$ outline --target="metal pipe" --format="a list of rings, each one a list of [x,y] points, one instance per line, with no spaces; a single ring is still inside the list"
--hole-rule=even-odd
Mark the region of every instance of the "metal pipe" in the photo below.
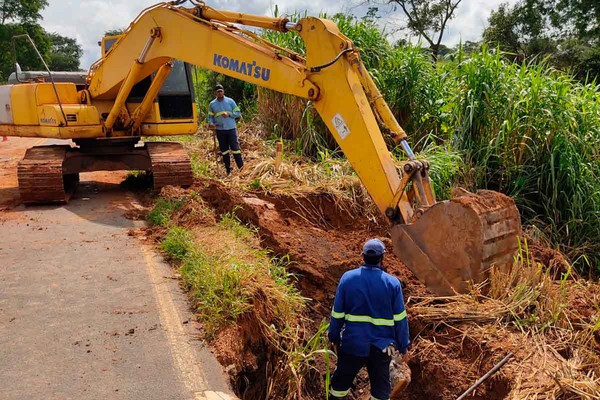
[[[145,63],[145,62],[147,55],[151,48],[156,38],[160,36],[160,34],[156,35],[153,32],[150,37],[148,39],[143,49],[138,58],[138,62],[141,64]],[[153,30],[155,29],[157,28],[153,28]]]
[[[478,387],[486,380],[494,374],[512,358],[515,355],[511,352],[505,357],[489,371],[473,384],[469,389],[455,400],[463,400]]]
[[[297,24],[298,23],[290,22],[286,22],[285,24],[285,28],[289,31],[294,30],[296,30]]]

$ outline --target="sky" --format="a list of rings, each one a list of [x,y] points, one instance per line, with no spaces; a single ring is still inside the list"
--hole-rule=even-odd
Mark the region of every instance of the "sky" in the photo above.
[[[98,42],[107,30],[124,28],[146,7],[156,4],[159,0],[49,0],[49,6],[42,12],[43,20],[40,24],[49,32],[55,32],[65,36],[75,38],[85,51],[81,61],[81,68],[86,69],[100,56]],[[205,0],[206,4],[215,8],[261,15],[272,15],[276,4],[281,14],[307,10],[310,15],[318,15],[320,11],[332,14],[342,11],[348,11],[360,16],[365,14],[367,8],[362,0]],[[443,43],[451,47],[459,42],[479,40],[492,10],[496,9],[502,2],[515,3],[517,0],[463,0],[457,10],[455,18],[450,21]],[[401,25],[404,19],[401,11],[395,11],[383,5],[380,9],[380,23],[390,31]]]

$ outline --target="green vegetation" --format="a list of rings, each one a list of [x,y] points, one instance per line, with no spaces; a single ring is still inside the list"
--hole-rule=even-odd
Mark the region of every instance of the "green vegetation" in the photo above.
[[[10,74],[15,71],[12,46],[12,38],[17,35],[29,34],[51,70],[77,71],[79,67],[79,59],[83,52],[81,46],[73,39],[61,36],[55,33],[48,33],[40,26],[41,12],[49,3],[45,0],[4,0],[0,9],[0,82],[6,82]],[[22,39],[16,42],[17,61],[20,65],[23,71],[35,70],[36,71],[43,70],[43,65],[29,42]]]
[[[166,227],[170,225],[172,214],[183,206],[183,201],[174,199],[159,198],[156,202],[153,209],[148,213],[147,217],[147,221],[150,226],[157,226]]]
[[[254,237],[257,232],[255,228],[250,226],[244,225],[236,215],[234,210],[233,212],[222,214],[219,223],[219,225],[224,228],[227,229],[233,233],[237,239],[248,240]]]
[[[175,226],[170,229],[161,243],[161,247],[166,254],[173,259],[181,261],[192,252],[194,247],[193,240],[191,233],[183,227]]]
[[[398,6],[407,18],[407,20],[405,28],[429,44],[433,60],[437,61],[438,57],[443,46],[441,44],[447,24],[454,16],[457,8],[463,0],[391,0],[388,2]]]
[[[324,360],[327,366],[326,381],[329,376],[329,360],[332,355],[326,338],[327,324],[323,323],[311,337],[304,339],[306,302],[295,285],[295,277],[286,270],[290,263],[289,257],[271,258],[265,250],[259,248],[256,229],[242,223],[234,211],[221,215],[218,222],[193,223],[194,229],[189,229],[176,224],[188,212],[192,203],[194,208],[203,207],[202,215],[213,212],[203,202],[195,200],[193,195],[181,198],[177,197],[159,198],[147,219],[156,225],[170,227],[159,244],[168,257],[178,267],[184,285],[189,291],[194,303],[194,307],[208,338],[215,338],[225,329],[234,325],[245,327],[249,332],[239,331],[238,341],[253,343],[247,348],[258,346],[262,349],[260,357],[267,357],[265,367],[272,370],[264,389],[264,398],[292,399],[301,398],[312,390],[321,391],[306,377],[311,376],[318,379],[317,358]]]
[[[517,61],[541,59],[545,58],[556,67],[566,71],[572,71],[579,80],[589,82],[600,77],[600,3],[596,1],[566,0],[521,0],[511,6],[503,4],[490,15],[488,27],[483,34],[483,41],[492,46],[498,46],[504,51],[510,52],[510,58]]]
[[[182,259],[180,270],[184,284],[192,293],[197,311],[202,321],[207,334],[212,335],[220,328],[235,321],[244,313],[250,310],[252,305],[248,294],[244,287],[244,282],[252,275],[253,265],[234,259],[224,260],[217,255],[211,255],[195,246]],[[187,242],[185,237],[180,240],[180,247],[184,248]],[[177,249],[175,248],[167,254],[177,255]],[[163,242],[163,249],[168,239],[168,235]],[[187,235],[191,235],[190,231],[186,231]]]

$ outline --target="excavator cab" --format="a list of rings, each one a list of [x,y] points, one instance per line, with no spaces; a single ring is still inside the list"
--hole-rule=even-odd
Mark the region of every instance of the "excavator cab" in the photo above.
[[[163,83],[156,99],[158,106],[159,115],[161,120],[178,119],[190,119],[195,117],[194,112],[194,106],[195,102],[191,71],[192,65],[179,60],[174,60],[172,70]],[[142,102],[151,85],[157,73],[153,73],[134,85],[127,99],[127,103],[138,104]],[[105,36],[99,44],[101,46],[102,58],[106,58],[111,49],[123,35],[112,35]]]
[[[113,101],[103,101],[93,102],[87,89],[86,74],[58,72],[21,72],[15,75],[11,85],[0,91],[0,102],[4,101],[6,110],[16,110],[4,119],[0,118],[0,127],[7,122],[6,128],[19,131],[20,135],[72,140],[73,144],[36,146],[28,150],[18,166],[19,189],[24,204],[66,203],[78,185],[80,172],[128,170],[140,170],[149,172],[156,191],[167,185],[189,186],[193,180],[189,157],[180,143],[158,142],[145,143],[141,141],[142,136],[194,134],[197,129],[196,112],[190,65],[178,60],[172,60],[160,71],[154,72],[140,80],[132,88],[119,112],[119,119],[109,131],[104,125],[113,109]],[[122,36],[106,36],[100,43],[104,60]]]
[[[155,100],[158,106],[158,116],[161,121],[170,120],[192,119],[195,117],[194,110],[195,100],[191,75],[191,66],[179,60],[173,60],[173,70],[165,80]],[[133,86],[126,103],[133,104],[138,104],[142,102],[151,85],[156,74],[154,73]]]

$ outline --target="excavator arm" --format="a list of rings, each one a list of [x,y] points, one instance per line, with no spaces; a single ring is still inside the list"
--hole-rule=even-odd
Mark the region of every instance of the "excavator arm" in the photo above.
[[[204,5],[188,9],[164,3],[147,9],[138,17],[105,57],[92,67],[88,79],[92,101],[117,99],[104,125],[111,127],[126,99],[133,86],[174,59],[180,60],[267,88],[311,100],[380,210],[393,220],[410,221],[414,212],[404,189],[409,182],[400,178],[397,167],[390,155],[378,125],[378,120],[385,121],[395,137],[407,147],[406,135],[394,118],[361,62],[358,51],[350,40],[341,33],[333,22],[323,19],[308,17],[295,24],[283,19],[254,16],[215,10]],[[230,22],[299,33],[306,45],[306,58],[261,40],[252,33],[233,26]],[[435,202],[431,191],[426,184],[424,204],[431,205]]]
[[[154,5],[142,12],[100,61],[92,66],[87,78],[87,88],[79,92],[82,105],[71,99],[68,105],[59,104],[67,113],[83,108],[101,119],[94,126],[85,128],[87,136],[109,141],[124,140],[153,132],[145,122],[155,99],[172,68],[174,60],[180,60],[270,89],[308,99],[312,102],[379,209],[390,222],[394,252],[435,294],[444,295],[466,291],[471,284],[484,282],[492,267],[506,269],[511,265],[520,231],[520,218],[513,200],[496,192],[465,193],[448,201],[436,202],[428,176],[429,164],[416,158],[407,141],[407,135],[399,125],[360,59],[359,53],[350,39],[343,35],[334,23],[326,19],[307,17],[295,23],[283,18],[273,18],[216,10],[196,1],[193,8],[182,7],[182,0]],[[137,160],[130,153],[131,165],[151,159],[155,186],[173,183],[176,176],[186,176],[180,184],[190,184],[192,171],[182,163],[174,167],[172,160],[182,160],[182,149],[149,144]],[[306,45],[306,55],[300,55],[272,44],[238,25],[270,29],[300,35]],[[399,167],[392,159],[379,126],[384,126],[396,144],[404,149],[408,160]],[[48,157],[61,157],[46,153],[51,150],[38,150],[23,167],[25,178],[34,175],[29,170],[45,168]],[[134,110],[128,100],[136,84],[153,74],[155,78]],[[65,118],[64,123],[51,128],[53,132],[78,134]],[[88,164],[80,161],[76,168],[63,163],[61,174],[81,171]],[[59,116],[56,105],[47,105],[38,100],[38,113],[48,110]],[[39,86],[50,99],[50,87]],[[191,127],[193,120],[189,120],[185,126]]]

